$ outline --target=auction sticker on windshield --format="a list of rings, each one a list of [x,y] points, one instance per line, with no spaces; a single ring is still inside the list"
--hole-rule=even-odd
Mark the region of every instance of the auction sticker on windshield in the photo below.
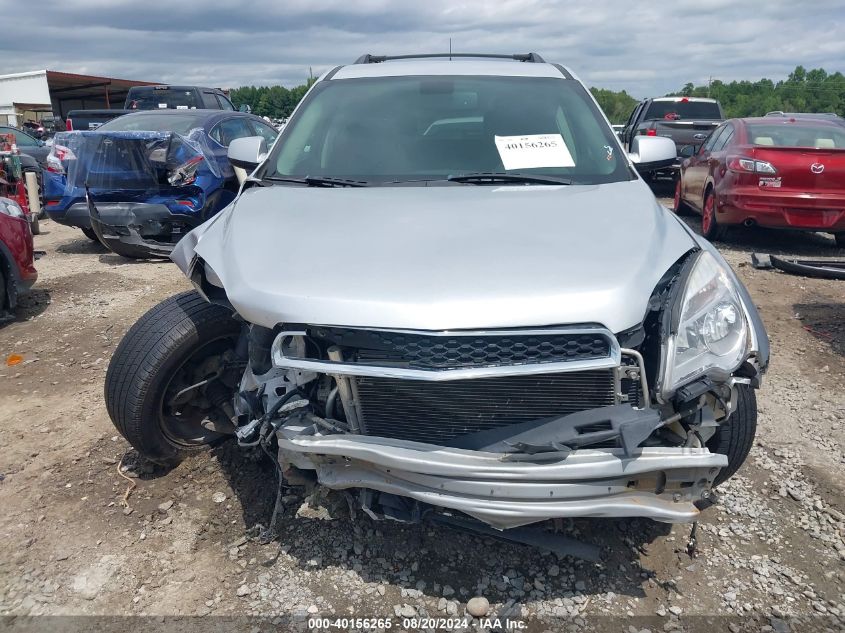
[[[495,143],[505,169],[510,170],[530,168],[553,167],[574,167],[575,163],[568,148],[560,134],[539,134],[535,135],[515,136],[494,136]]]

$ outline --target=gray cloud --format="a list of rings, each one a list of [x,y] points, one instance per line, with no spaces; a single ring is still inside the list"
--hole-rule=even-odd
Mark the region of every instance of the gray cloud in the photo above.
[[[165,82],[198,83],[226,87],[248,84],[300,84],[312,68],[315,74],[353,60],[363,52],[394,53],[447,50],[450,36],[456,51],[514,52],[535,51],[569,66],[590,85],[627,90],[635,96],[667,93],[690,81],[703,84],[710,77],[726,79],[782,78],[797,65],[845,71],[845,7],[840,0],[817,0],[807,4],[784,0],[701,0],[652,3],[606,0],[581,3],[547,0],[503,0],[496,2],[433,0],[422,2],[375,0],[289,0],[283,3],[259,0],[236,3],[229,0],[158,0],[45,2],[36,11],[22,10],[19,1],[0,0],[0,15],[4,16],[4,34],[0,41],[0,74],[41,68]]]

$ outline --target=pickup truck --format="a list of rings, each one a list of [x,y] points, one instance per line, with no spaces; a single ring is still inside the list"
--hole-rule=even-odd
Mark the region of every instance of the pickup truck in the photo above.
[[[68,112],[66,119],[66,131],[87,131],[95,129],[104,123],[125,114],[141,110],[168,109],[192,109],[235,110],[234,106],[221,89],[195,86],[179,86],[162,85],[158,86],[136,86],[129,89],[123,109],[109,109],[75,110]]]
[[[626,150],[631,151],[633,139],[639,135],[668,137],[674,141],[679,154],[688,153],[702,144],[710,134],[725,119],[720,103],[714,99],[676,96],[643,99],[633,110],[620,136]]]

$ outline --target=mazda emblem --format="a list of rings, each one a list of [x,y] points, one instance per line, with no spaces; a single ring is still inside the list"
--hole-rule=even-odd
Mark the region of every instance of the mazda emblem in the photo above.
[[[819,163],[815,163],[811,165],[810,169],[812,173],[816,174],[820,174],[824,171],[825,167],[823,164]]]

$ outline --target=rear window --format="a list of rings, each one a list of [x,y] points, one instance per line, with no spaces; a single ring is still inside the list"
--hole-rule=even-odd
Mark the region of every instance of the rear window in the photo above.
[[[185,114],[168,114],[141,113],[125,115],[103,124],[97,129],[104,131],[172,131],[183,135],[197,127],[201,127],[201,117],[197,115]]]
[[[800,147],[824,149],[845,149],[845,129],[826,125],[815,125],[811,122],[806,123],[752,124],[747,125],[749,141],[754,145],[763,146],[786,147]]]
[[[665,119],[670,120],[721,120],[722,118],[718,104],[714,102],[685,101],[653,101],[648,108],[645,116],[645,120]]]
[[[126,109],[148,110],[163,109],[195,109],[203,106],[198,102],[195,91],[190,89],[144,87],[131,89],[127,98]]]

